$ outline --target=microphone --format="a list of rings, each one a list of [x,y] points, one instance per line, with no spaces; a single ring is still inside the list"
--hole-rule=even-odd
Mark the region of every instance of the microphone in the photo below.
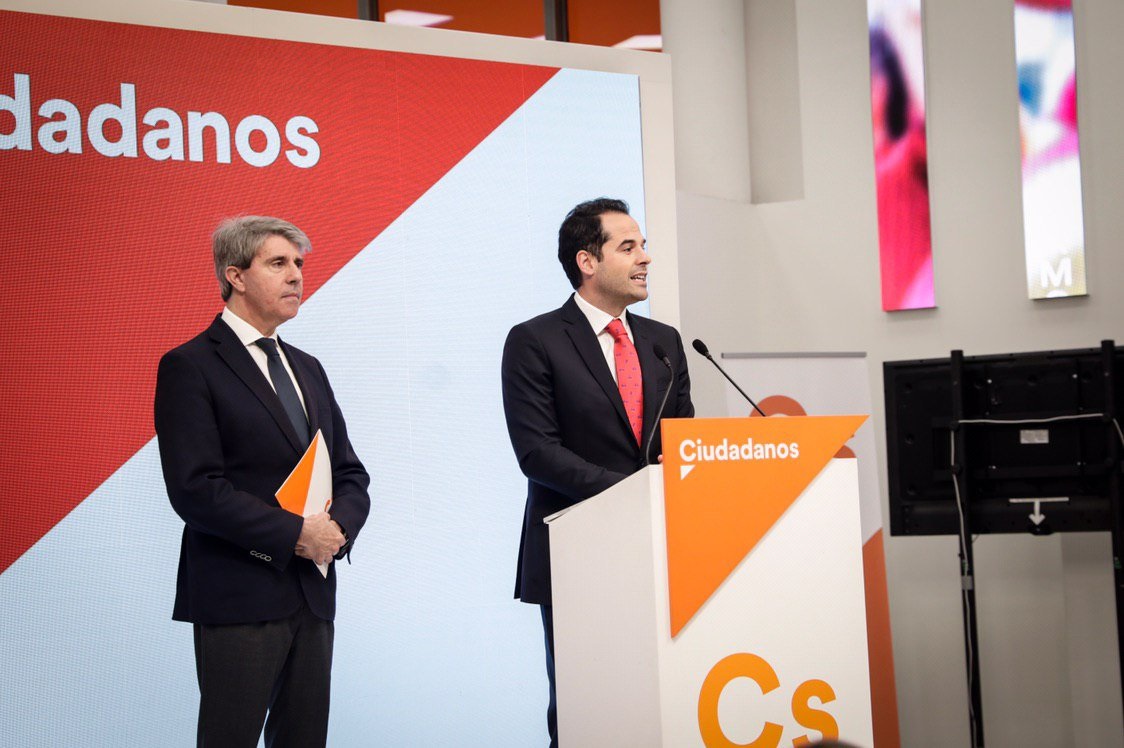
[[[711,355],[706,345],[699,339],[695,339],[692,344],[695,350],[710,361],[735,388],[751,405],[762,417],[767,416],[757,405],[720,366]]]
[[[668,369],[672,378],[666,390],[662,400],[657,410],[655,418],[649,432],[645,445],[643,457],[645,466],[650,464],[649,457],[655,434],[670,393],[675,383],[675,372],[670,360],[665,349],[658,343],[653,344],[653,351],[656,356]]]

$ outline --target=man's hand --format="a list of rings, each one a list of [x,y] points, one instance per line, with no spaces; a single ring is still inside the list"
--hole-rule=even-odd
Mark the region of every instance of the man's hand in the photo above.
[[[318,564],[326,564],[331,562],[345,542],[345,537],[339,529],[339,525],[332,520],[327,512],[323,512],[304,518],[302,528],[295,549],[295,553],[302,558],[309,559]]]

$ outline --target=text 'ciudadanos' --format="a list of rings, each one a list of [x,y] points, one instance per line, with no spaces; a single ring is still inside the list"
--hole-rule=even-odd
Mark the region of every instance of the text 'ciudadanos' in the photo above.
[[[80,154],[84,152],[83,133],[93,151],[105,157],[138,158],[141,154],[154,161],[175,161],[231,163],[234,153],[243,163],[261,168],[284,163],[303,169],[313,168],[320,160],[320,147],[313,135],[320,131],[317,123],[307,115],[292,116],[280,127],[267,117],[256,114],[245,116],[233,126],[226,116],[218,112],[186,111],[186,117],[167,107],[155,106],[147,109],[138,122],[136,85],[127,82],[119,84],[119,102],[97,104],[86,114],[84,127],[82,113],[75,104],[63,98],[50,98],[42,101],[36,110],[39,121],[32,123],[32,83],[29,74],[14,73],[12,95],[0,93],[0,113],[9,112],[14,118],[14,129],[5,128],[7,117],[0,115],[0,150],[32,151],[35,146],[51,154]],[[209,150],[205,145],[205,135],[214,143]]]
[[[684,440],[679,445],[679,457],[686,463],[747,460],[780,459],[798,459],[800,455],[800,447],[798,442],[760,442],[748,437],[744,442],[732,442],[724,437],[720,442],[708,443],[702,439]]]

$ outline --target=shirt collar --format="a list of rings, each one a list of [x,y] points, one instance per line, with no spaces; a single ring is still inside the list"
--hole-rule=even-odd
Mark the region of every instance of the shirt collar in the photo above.
[[[276,331],[273,335],[265,336],[251,324],[240,317],[228,307],[225,307],[221,315],[223,320],[234,332],[242,344],[248,347],[254,345],[256,341],[264,337],[268,337],[277,341]]]
[[[587,319],[596,335],[600,335],[615,317],[598,308],[583,298],[580,293],[574,292],[573,297],[576,304]],[[622,313],[619,319],[621,320],[626,331],[631,339],[631,330],[627,318],[627,313]]]

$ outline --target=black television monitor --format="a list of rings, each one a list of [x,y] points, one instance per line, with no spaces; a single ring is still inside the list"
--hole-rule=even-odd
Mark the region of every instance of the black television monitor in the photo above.
[[[1109,440],[1120,438],[1113,422],[1100,416],[1111,401],[1119,413],[1124,406],[1124,353],[1107,341],[1102,348],[962,357],[963,454],[956,454],[964,475],[960,483],[972,533],[1002,533],[1110,530],[1110,473],[1120,470],[1119,451]],[[951,358],[884,362],[890,525],[892,535],[958,534],[960,525],[952,475],[953,362]],[[1039,518],[1032,518],[1036,507],[1026,499],[1053,499],[1040,502]],[[1085,416],[1076,420],[1047,420],[1070,416]]]

